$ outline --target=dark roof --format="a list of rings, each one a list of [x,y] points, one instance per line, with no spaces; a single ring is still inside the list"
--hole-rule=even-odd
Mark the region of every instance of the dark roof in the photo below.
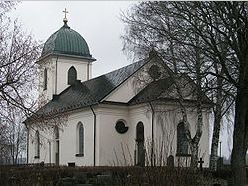
[[[132,105],[134,104],[141,103],[149,101],[152,101],[157,99],[162,96],[162,95],[172,84],[172,82],[170,78],[168,76],[168,78],[157,80],[159,81],[154,81],[152,82],[148,85],[135,96],[130,100],[128,104]]]
[[[176,87],[171,78],[172,77],[169,77],[161,79],[152,82],[148,85],[129,101],[128,104],[131,105],[148,102],[148,101],[161,100],[178,100],[179,98],[177,94]],[[177,79],[177,83],[181,86],[182,93],[183,101],[188,101],[192,102],[197,100],[196,91],[196,87],[193,81],[187,77],[183,74],[181,74],[175,79]],[[202,93],[203,97],[203,103],[208,104],[212,104],[212,103],[204,93]]]
[[[150,60],[141,60],[141,61],[134,63],[119,69],[111,72],[89,80],[84,82],[76,81],[75,85],[72,85],[56,96],[44,106],[36,112],[36,116],[40,117],[48,115],[72,110],[82,108],[99,103],[103,99],[139,69]],[[30,119],[32,119],[33,115]]]

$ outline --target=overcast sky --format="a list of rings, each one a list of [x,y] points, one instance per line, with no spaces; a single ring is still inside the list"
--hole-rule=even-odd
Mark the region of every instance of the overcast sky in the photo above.
[[[125,11],[132,6],[135,2],[125,1],[74,1],[71,2],[67,1],[25,1],[20,3],[16,6],[16,10],[12,11],[13,16],[19,19],[25,29],[33,34],[35,39],[45,42],[51,34],[58,30],[63,24],[64,13],[62,12],[65,8],[69,11],[68,18],[68,25],[83,36],[89,46],[90,51],[93,57],[98,60],[93,64],[93,75],[94,77],[121,67],[130,64],[131,60],[124,55],[122,51],[122,42],[120,37],[124,30],[124,26],[120,19],[121,11]]]

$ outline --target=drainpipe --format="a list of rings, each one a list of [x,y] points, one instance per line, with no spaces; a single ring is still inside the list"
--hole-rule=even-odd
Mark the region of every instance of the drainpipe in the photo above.
[[[49,148],[49,162],[51,166],[51,142],[52,141],[48,140]]]
[[[28,165],[29,153],[29,128],[28,128],[26,123],[24,123],[26,127],[27,131],[27,143],[26,147],[27,145],[26,154],[27,152],[26,158],[27,158],[26,162]]]
[[[55,93],[57,96],[57,77],[58,79],[57,74],[58,68],[57,70],[58,65],[57,64],[58,60],[58,56],[57,55],[56,64],[56,70],[55,74],[56,72],[55,85]]]
[[[90,108],[94,116],[93,123],[94,121],[94,130],[93,128],[94,132],[93,147],[93,166],[96,166],[96,115],[91,105]]]
[[[151,102],[148,102],[150,106],[152,113],[151,127],[152,131],[152,136],[151,151],[151,166],[154,165],[155,161],[156,160],[152,158],[155,158],[153,157],[154,155],[154,110],[153,106]]]

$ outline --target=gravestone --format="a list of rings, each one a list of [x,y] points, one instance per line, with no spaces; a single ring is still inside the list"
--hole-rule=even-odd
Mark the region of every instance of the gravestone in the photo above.
[[[68,167],[75,167],[75,162],[68,162]]]
[[[74,178],[68,177],[64,177],[66,178],[61,178],[57,184],[57,186],[74,186],[76,181],[75,180]]]
[[[87,179],[87,173],[83,172],[74,172],[74,178],[76,179],[77,183],[84,184],[86,183]]]
[[[45,165],[44,161],[41,161],[40,164],[41,167],[44,167]]]
[[[203,169],[203,162],[204,164],[203,158],[199,158],[201,159],[198,161],[200,169],[201,172]]]
[[[219,157],[217,161],[217,168],[218,170],[223,168],[223,157]]]
[[[100,175],[97,175],[97,183],[103,185],[110,185],[112,182],[112,175],[110,174],[104,174]]]
[[[167,166],[170,168],[174,168],[174,156],[170,155],[167,159]]]

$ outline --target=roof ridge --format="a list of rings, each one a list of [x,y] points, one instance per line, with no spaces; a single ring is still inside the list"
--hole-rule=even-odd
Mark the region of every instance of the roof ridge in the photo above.
[[[90,80],[94,80],[103,76],[116,72],[124,69],[125,68],[126,68],[135,64],[137,64],[141,62],[144,62],[145,60],[146,59],[141,59],[143,60],[140,60],[136,62],[130,64],[122,67],[118,69],[116,69],[112,71],[106,73],[98,76],[90,79],[86,81],[84,81],[81,83],[92,81]]]

